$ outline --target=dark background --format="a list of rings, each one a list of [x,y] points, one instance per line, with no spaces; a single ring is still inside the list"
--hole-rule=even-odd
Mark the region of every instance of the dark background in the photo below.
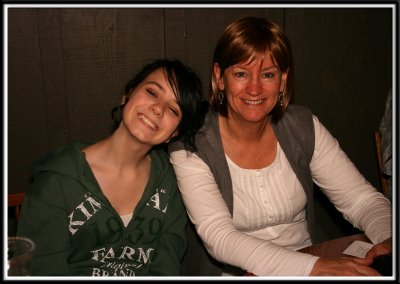
[[[219,37],[228,23],[237,18],[246,15],[265,17],[279,24],[285,31],[291,41],[294,55],[296,88],[293,103],[308,106],[338,140],[342,148],[364,176],[376,187],[380,187],[374,145],[373,133],[378,129],[384,110],[386,96],[392,83],[393,7],[357,8],[294,8],[290,7],[274,8],[218,8],[214,7],[190,8],[134,8],[94,8],[24,8],[14,7],[8,9],[7,75],[8,141],[8,192],[26,191],[29,183],[29,168],[31,161],[50,149],[76,140],[97,141],[109,135],[112,124],[110,110],[120,102],[124,85],[144,63],[159,57],[169,57],[181,59],[199,73],[204,85],[205,98],[208,94],[213,50]],[[320,240],[351,233],[353,229],[321,195],[317,194],[317,214],[321,229],[319,235]]]

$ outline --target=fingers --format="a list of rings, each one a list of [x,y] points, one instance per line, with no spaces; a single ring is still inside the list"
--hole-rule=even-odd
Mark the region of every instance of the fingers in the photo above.
[[[381,274],[374,269],[368,266],[370,261],[370,260],[354,258],[344,257],[338,258],[322,258],[318,259],[313,268],[309,276],[381,276]]]
[[[370,257],[366,256],[365,258],[356,258],[358,257],[351,258],[351,260],[360,264],[362,264],[368,266],[372,264],[373,260],[374,257]]]
[[[381,276],[381,274],[379,272],[372,268],[366,265],[357,265],[356,267],[355,265],[356,274],[353,274],[353,276]]]
[[[367,252],[366,257],[367,258],[374,258],[377,256],[381,255],[390,254],[392,250],[391,245],[391,239],[390,239],[375,245]]]

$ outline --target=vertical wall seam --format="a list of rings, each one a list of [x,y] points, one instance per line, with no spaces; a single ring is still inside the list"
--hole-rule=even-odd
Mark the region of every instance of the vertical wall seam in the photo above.
[[[58,9],[59,32],[60,36],[60,41],[62,53],[62,60],[64,84],[64,93],[66,105],[66,111],[67,123],[66,128],[67,136],[69,143],[71,140],[70,121],[69,104],[67,86],[66,73],[65,58],[64,39],[62,31],[61,11],[60,13],[61,9],[62,8]]]
[[[163,47],[164,51],[164,58],[168,57],[167,56],[167,48],[166,31],[166,11],[165,13],[166,9],[164,8],[163,8],[163,33],[164,49]]]

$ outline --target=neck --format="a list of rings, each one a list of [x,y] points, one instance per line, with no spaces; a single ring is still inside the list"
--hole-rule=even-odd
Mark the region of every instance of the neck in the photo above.
[[[84,150],[88,159],[92,165],[97,165],[103,168],[107,168],[111,171],[120,171],[118,172],[131,171],[140,168],[143,164],[148,162],[150,158],[149,153],[153,145],[151,145],[140,143],[127,135],[127,133],[118,128],[112,135],[85,149]]]
[[[254,142],[261,140],[264,135],[268,132],[271,127],[270,116],[269,116],[264,120],[260,122],[249,122],[241,120],[236,119],[231,117],[225,117],[219,116],[219,122],[221,130],[232,138],[238,140],[249,140]]]

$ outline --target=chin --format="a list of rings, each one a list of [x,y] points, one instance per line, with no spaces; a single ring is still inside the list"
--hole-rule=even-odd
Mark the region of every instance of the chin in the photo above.
[[[243,116],[244,119],[249,122],[254,122],[254,123],[258,122],[262,122],[267,119],[267,117],[264,113],[263,115],[247,115]]]

